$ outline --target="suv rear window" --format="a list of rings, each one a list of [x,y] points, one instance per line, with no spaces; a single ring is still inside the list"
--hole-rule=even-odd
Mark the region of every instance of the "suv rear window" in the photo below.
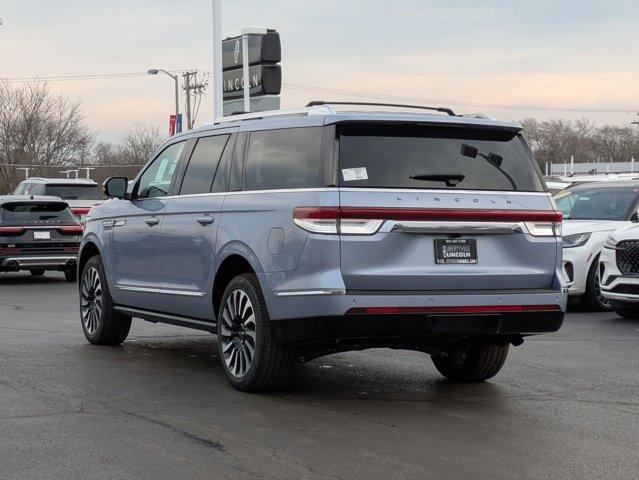
[[[28,203],[12,203],[3,205],[0,209],[0,221],[12,222],[25,221],[47,221],[56,220],[72,222],[76,220],[66,204],[62,203],[38,203],[30,202]]]
[[[517,133],[503,129],[479,129],[460,126],[443,127],[422,125],[388,125],[344,124],[339,126],[340,151],[339,156],[339,185],[346,187],[367,187],[390,188],[486,190],[523,191],[544,192],[544,187],[533,159],[522,139]]]
[[[245,170],[245,190],[256,190],[302,188],[312,188],[320,186],[322,127],[296,128],[251,132]]]
[[[100,188],[96,185],[75,185],[53,184],[48,184],[45,189],[44,195],[58,197],[64,200],[98,200],[103,198]]]

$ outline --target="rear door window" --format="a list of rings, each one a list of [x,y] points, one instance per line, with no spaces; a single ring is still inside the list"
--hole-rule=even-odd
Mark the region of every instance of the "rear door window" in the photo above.
[[[310,127],[251,132],[245,167],[245,190],[258,190],[304,188],[311,188],[320,186],[322,128]]]
[[[544,191],[544,187],[532,158],[521,137],[515,132],[503,129],[480,129],[461,126],[448,127],[412,125],[343,124],[338,126],[339,136],[339,185],[345,187],[409,188],[416,189],[459,189],[509,191]]]
[[[219,136],[204,137],[199,139],[192,154],[184,176],[181,189],[180,194],[185,195],[190,194],[209,193],[210,191],[220,158],[228,141],[229,135],[217,135]]]
[[[68,221],[72,222],[75,220],[67,205],[63,203],[38,203],[31,202],[27,203],[11,203],[2,205],[0,209],[0,221],[5,222],[26,222],[59,221]]]

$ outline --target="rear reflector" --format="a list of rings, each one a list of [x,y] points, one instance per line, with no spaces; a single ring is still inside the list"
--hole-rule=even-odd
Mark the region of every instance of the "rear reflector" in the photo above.
[[[508,305],[486,306],[454,306],[432,307],[371,307],[353,308],[347,311],[347,314],[359,314],[374,315],[397,314],[479,314],[502,313],[513,313],[536,312],[558,311],[562,310],[559,305],[547,304],[545,305]]]
[[[295,224],[306,230],[314,233],[367,234],[375,233],[386,220],[405,221],[466,221],[489,222],[525,222],[530,233],[535,236],[551,236],[560,234],[560,223],[563,217],[562,213],[552,210],[504,210],[482,209],[415,209],[372,207],[296,207],[294,211],[294,220]]]

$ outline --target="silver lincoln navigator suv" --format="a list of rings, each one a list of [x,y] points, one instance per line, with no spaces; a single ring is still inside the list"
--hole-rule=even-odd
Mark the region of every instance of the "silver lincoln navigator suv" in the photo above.
[[[331,353],[379,347],[408,349],[429,353],[438,371],[452,381],[477,382],[494,376],[504,364],[510,345],[521,345],[525,336],[559,330],[566,306],[566,290],[561,271],[561,214],[557,212],[518,124],[481,117],[460,116],[442,107],[416,113],[355,111],[334,110],[335,103],[313,102],[306,109],[235,115],[168,139],[132,182],[120,176],[105,181],[105,194],[113,199],[90,210],[79,256],[79,287],[82,329],[90,343],[112,345],[125,341],[133,317],[217,333],[219,357],[231,385],[246,392],[268,390],[282,386],[294,361],[302,362]]]

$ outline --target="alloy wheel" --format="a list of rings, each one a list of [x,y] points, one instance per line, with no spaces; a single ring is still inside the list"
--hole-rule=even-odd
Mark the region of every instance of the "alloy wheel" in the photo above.
[[[95,267],[89,267],[84,273],[81,286],[81,309],[82,321],[86,330],[89,335],[93,335],[98,330],[101,319],[102,307],[103,304],[102,289],[99,273]]]
[[[222,349],[225,363],[229,371],[236,377],[242,377],[246,375],[252,364],[255,356],[256,340],[256,333],[255,312],[252,302],[246,293],[239,288],[231,292],[227,299],[222,313],[221,336]]]

